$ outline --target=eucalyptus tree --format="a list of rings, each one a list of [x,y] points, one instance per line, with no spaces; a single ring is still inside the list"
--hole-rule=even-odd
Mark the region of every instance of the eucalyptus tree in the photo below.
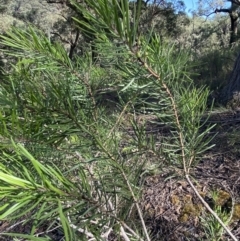
[[[229,40],[230,45],[237,41],[238,39],[238,33],[237,35],[238,30],[238,26],[240,10],[240,2],[237,0],[229,0],[228,3],[230,3],[230,6],[226,6],[226,2],[220,0],[204,1],[200,0],[198,1],[199,7],[199,14],[202,15],[209,16],[212,14],[222,13],[226,13],[229,15],[230,21],[230,42]]]
[[[229,41],[231,50],[235,56],[234,50],[238,48],[239,39],[238,30],[239,19],[240,9],[240,2],[237,0],[231,0],[226,2],[222,1],[213,0],[208,2],[199,0],[199,14],[202,14],[208,17],[212,14],[223,13],[227,13],[229,16],[230,22],[229,20],[230,37]],[[239,108],[240,104],[239,100],[240,82],[239,75],[237,74],[239,71],[239,56],[235,62],[231,74],[228,78],[227,83],[221,90],[218,96],[217,100],[222,104],[229,107],[234,109]],[[229,65],[232,61],[228,59],[225,65]],[[223,31],[226,32],[228,28],[224,27]]]

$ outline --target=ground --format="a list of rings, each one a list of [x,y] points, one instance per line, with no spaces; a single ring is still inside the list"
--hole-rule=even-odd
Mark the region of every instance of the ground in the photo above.
[[[213,209],[219,212],[223,219],[230,220],[229,226],[235,236],[240,240],[240,141],[239,137],[240,131],[240,116],[238,112],[226,111],[212,114],[208,121],[210,123],[216,123],[216,125],[209,135],[216,135],[212,142],[216,146],[204,153],[198,164],[191,170],[192,181],[200,194],[209,205]],[[145,181],[145,187],[142,202],[142,207],[147,225],[151,229],[151,234],[154,240],[172,240],[176,241],[189,240],[232,240],[226,235],[214,239],[208,235],[210,226],[215,226],[215,229],[221,229],[217,222],[207,213],[201,202],[185,179],[183,175],[176,175],[176,170],[165,169],[159,174],[147,177]]]

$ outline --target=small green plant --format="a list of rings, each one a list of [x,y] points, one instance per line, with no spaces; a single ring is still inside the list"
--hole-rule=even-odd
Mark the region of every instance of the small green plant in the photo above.
[[[210,214],[205,214],[204,217],[201,217],[201,221],[204,229],[207,240],[218,241],[222,240],[222,237],[224,233],[224,229],[223,228],[215,218]],[[228,225],[228,222],[229,214],[222,210],[223,209],[219,206],[217,206],[214,210],[215,214],[216,212],[217,214],[226,225]]]
[[[204,213],[201,217],[201,222],[205,231],[205,233],[207,240],[218,241],[222,240],[224,232],[225,231],[223,227],[219,223],[212,215],[208,213]],[[229,198],[229,193],[226,198],[227,193],[222,191],[212,191],[211,196],[213,200],[214,206],[214,211],[221,219],[224,223],[226,225],[228,225],[230,221],[229,216],[230,215],[224,208],[222,204],[224,204]]]

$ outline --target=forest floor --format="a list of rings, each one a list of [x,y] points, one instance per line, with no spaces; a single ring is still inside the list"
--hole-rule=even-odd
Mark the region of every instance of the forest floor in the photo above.
[[[188,240],[232,240],[226,236],[221,232],[221,228],[217,222],[206,210],[184,177],[184,175],[175,175],[177,170],[172,170],[168,168],[159,174],[147,177],[145,181],[145,185],[142,203],[142,207],[147,225],[151,232],[153,240],[179,241]],[[192,169],[190,174],[193,182],[200,194],[213,210],[215,210],[224,221],[229,221],[228,226],[235,236],[240,240],[240,137],[240,112],[225,111],[217,112],[212,113],[207,123],[217,124],[208,135],[216,135],[210,143],[216,145],[204,154],[196,166]],[[215,230],[215,237],[211,236],[211,230]]]

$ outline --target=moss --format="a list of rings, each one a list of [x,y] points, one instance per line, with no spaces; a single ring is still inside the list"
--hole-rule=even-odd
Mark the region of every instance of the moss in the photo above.
[[[229,200],[231,197],[229,193],[225,191],[221,190],[220,189],[217,193],[217,196],[214,201],[215,201],[215,205],[217,206],[221,206],[221,207],[225,205]]]
[[[187,222],[189,218],[189,215],[185,213],[181,215],[179,219],[180,222]]]
[[[200,204],[194,204],[192,195],[188,194],[184,196],[172,195],[170,198],[171,203],[176,207],[176,211],[180,209],[179,221],[181,222],[185,222],[189,221],[190,218],[194,218],[199,216],[203,208],[204,207]]]
[[[178,196],[176,195],[172,195],[170,199],[171,199],[171,203],[175,206],[178,206],[181,202]]]
[[[183,198],[183,202],[186,203],[192,203],[192,196],[188,194],[189,195],[185,195]]]
[[[235,203],[234,207],[232,220],[235,221],[236,221],[240,220],[240,203],[236,204]]]
[[[188,221],[190,219],[188,218],[194,217],[198,217],[200,214],[203,208],[201,204],[196,204],[196,205],[192,203],[186,203],[183,207],[179,220],[179,221],[184,222]]]

